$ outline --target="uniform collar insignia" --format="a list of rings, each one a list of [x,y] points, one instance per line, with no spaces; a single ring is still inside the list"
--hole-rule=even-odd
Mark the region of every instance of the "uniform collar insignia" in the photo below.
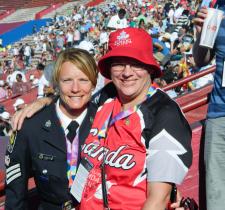
[[[50,128],[51,126],[51,121],[49,120],[45,122],[45,126],[46,128]]]

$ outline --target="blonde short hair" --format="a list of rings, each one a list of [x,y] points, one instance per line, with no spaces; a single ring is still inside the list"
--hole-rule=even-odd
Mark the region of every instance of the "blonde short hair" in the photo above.
[[[54,70],[53,75],[53,83],[57,88],[59,81],[59,77],[62,66],[65,62],[70,62],[72,63],[84,73],[89,79],[94,87],[95,87],[97,82],[97,78],[98,70],[97,65],[93,57],[85,50],[73,48],[69,48],[71,49],[68,49],[61,51],[56,61]]]

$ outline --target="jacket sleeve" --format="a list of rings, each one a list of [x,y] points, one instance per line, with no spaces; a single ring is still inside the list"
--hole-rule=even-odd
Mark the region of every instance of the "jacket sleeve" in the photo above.
[[[6,173],[5,184],[6,188],[5,192],[6,196],[5,207],[6,210],[27,210],[27,204],[26,199],[27,201],[28,184],[30,164],[30,154],[28,146],[28,139],[23,129],[21,131],[15,132],[11,135],[7,148],[5,158]]]
[[[149,146],[147,149],[148,153],[147,160],[148,181],[161,182],[169,182],[179,184],[181,184],[189,169],[191,165],[192,161],[192,154],[191,141],[192,135],[191,130],[188,123],[182,113],[177,104],[173,103],[169,103],[164,105],[156,115],[151,132]]]

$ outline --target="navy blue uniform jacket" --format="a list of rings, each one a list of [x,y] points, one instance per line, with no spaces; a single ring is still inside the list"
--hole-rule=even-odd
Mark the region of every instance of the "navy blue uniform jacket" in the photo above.
[[[50,210],[56,210],[61,209],[65,202],[70,201],[72,198],[69,192],[67,174],[67,153],[65,135],[56,113],[55,104],[53,103],[46,107],[31,118],[30,119],[26,119],[21,130],[15,134],[15,136],[11,138],[7,149],[5,158],[6,172],[6,201],[5,206],[6,210],[23,210],[27,209],[27,184],[30,176],[34,176],[34,177],[38,192],[40,196],[41,202],[39,209]],[[79,153],[80,155],[81,146],[84,142],[90,130],[94,115],[95,115],[97,107],[95,104],[91,103],[89,105],[87,114],[80,128],[79,135]]]

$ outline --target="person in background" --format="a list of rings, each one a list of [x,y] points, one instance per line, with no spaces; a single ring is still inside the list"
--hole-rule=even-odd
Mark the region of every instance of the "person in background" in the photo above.
[[[64,49],[65,41],[64,32],[62,31],[60,31],[58,35],[57,34],[56,39],[57,50],[58,54],[60,51]]]
[[[140,19],[138,26],[138,28],[146,29],[148,27],[146,27],[144,19]]]
[[[12,128],[10,122],[10,114],[8,112],[4,111],[3,113],[0,113],[0,136],[10,136],[12,133]]]
[[[6,154],[9,158],[11,162],[6,162],[6,196],[5,209],[22,210],[27,209],[27,183],[31,173],[33,174],[38,192],[41,199],[39,208],[45,210],[52,210],[73,209],[76,203],[69,191],[75,175],[82,144],[89,132],[93,116],[95,112],[96,106],[90,106],[89,101],[91,97],[91,93],[96,84],[97,72],[96,62],[88,52],[80,49],[69,49],[61,52],[54,67],[53,81],[59,95],[50,105],[31,118],[25,121],[21,130],[11,136],[11,140],[7,148]]]
[[[13,71],[11,68],[9,72],[9,73],[6,79],[6,80],[10,86],[11,88],[14,82],[15,84],[18,80],[17,81],[18,77],[18,74],[20,74],[19,78],[21,75],[22,77],[21,84],[23,81],[23,83],[27,82],[27,80],[24,72],[20,71],[21,70]]]
[[[163,10],[164,8],[164,15],[169,16],[169,12],[172,6],[173,7],[175,6],[173,5],[172,0],[168,0],[165,4]]]
[[[161,88],[162,88],[167,85],[167,82],[162,78],[157,78],[153,81]],[[175,90],[172,89],[165,92],[172,98],[176,98],[177,96],[177,92],[176,94]]]
[[[99,37],[99,42],[100,46],[104,47],[103,48],[103,52],[106,52],[107,48],[107,46],[109,35],[106,28],[104,27],[102,27]]]
[[[75,47],[77,45],[79,45],[81,38],[81,36],[78,26],[76,26],[74,32],[74,43]]]
[[[126,14],[126,10],[124,9],[119,9],[118,14],[115,15],[111,17],[108,23],[107,27],[112,30],[124,28],[128,27],[128,25],[127,20],[125,16]]]
[[[0,100],[5,98],[9,95],[7,95],[7,90],[5,88],[5,81],[4,80],[0,80]]]
[[[197,34],[197,39],[195,43],[193,49],[193,55],[196,65],[200,67],[209,64],[216,55],[216,69],[214,75],[214,83],[210,98],[208,105],[208,110],[207,117],[205,125],[204,154],[205,165],[206,191],[206,198],[207,210],[220,210],[224,209],[225,193],[225,181],[224,177],[225,171],[225,163],[224,165],[225,155],[224,151],[225,149],[225,132],[224,134],[225,126],[225,89],[224,82],[225,82],[223,77],[225,69],[224,56],[225,58],[225,19],[223,18],[219,29],[215,44],[213,49],[206,48],[200,46],[200,40],[202,27],[204,20],[207,16],[207,8],[203,7],[198,12],[194,22],[196,26]],[[225,11],[225,1],[219,0],[217,2],[218,9]]]
[[[24,59],[23,60],[24,56],[24,49],[25,47],[22,42],[21,44],[20,42],[19,47],[19,59],[23,61]]]
[[[109,35],[109,51],[98,61],[98,66],[102,75],[112,81],[99,92],[94,95],[92,100],[100,106],[93,121],[92,127],[82,147],[81,156],[82,160],[89,162],[89,172],[82,194],[80,206],[80,210],[87,209],[104,209],[102,208],[134,210],[138,209],[149,210],[164,210],[168,204],[173,183],[180,184],[187,173],[192,161],[191,136],[191,130],[178,105],[165,93],[159,89],[151,81],[161,75],[161,71],[153,56],[152,40],[149,34],[143,29],[131,28],[117,30]],[[24,116],[29,116],[35,112],[37,104],[39,108],[44,106],[47,102],[39,101],[32,104],[26,109],[17,114],[14,118],[14,128],[20,129]],[[174,156],[173,151],[171,155],[171,147],[178,153]],[[174,208],[179,206],[179,200],[173,206]],[[77,177],[84,175],[78,173]],[[76,188],[72,193],[77,193]]]
[[[43,72],[38,82],[38,94],[37,98],[40,98],[48,95],[49,93],[54,94],[53,86],[52,81],[52,77],[51,79],[52,73],[54,69],[55,62],[52,62],[48,64],[44,67],[44,74]]]
[[[25,64],[26,68],[27,67],[30,65],[31,53],[31,48],[28,43],[26,43],[24,49]]]
[[[33,34],[37,33],[37,25],[35,23],[32,28],[32,32]]]
[[[19,94],[20,95],[24,94],[27,90],[28,92],[29,86],[28,88],[28,83],[25,83],[23,80],[23,75],[20,73],[19,72],[16,76],[16,80],[13,82],[12,87],[12,94],[15,95]]]

